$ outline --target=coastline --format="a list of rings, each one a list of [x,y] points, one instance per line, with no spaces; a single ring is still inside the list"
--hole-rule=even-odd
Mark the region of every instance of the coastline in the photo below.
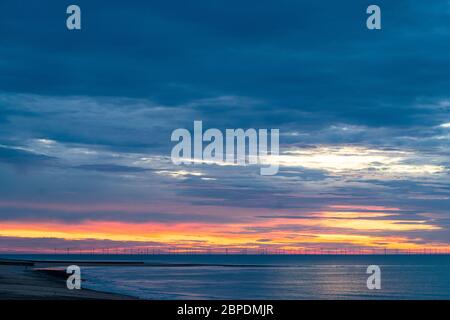
[[[0,300],[22,299],[43,300],[116,300],[128,299],[139,300],[178,300],[253,299],[284,300],[335,299],[340,300],[367,299],[396,300],[394,299],[435,300],[449,299],[450,291],[448,286],[450,267],[450,255],[344,255],[322,256],[286,255],[270,256],[266,255],[254,256],[231,255],[217,256],[107,256],[56,256],[52,255],[14,256],[0,258]],[[68,266],[74,264],[85,268],[82,274],[82,290],[67,290],[65,282],[68,276],[65,271]],[[382,290],[371,292],[367,286],[367,268],[372,265],[378,265],[382,271],[383,283]]]
[[[73,290],[67,289],[65,282],[68,276],[63,269],[72,264],[76,264],[80,266],[122,266],[145,267],[192,267],[211,266],[244,267],[264,268],[268,266],[253,264],[248,264],[244,265],[238,264],[206,263],[144,263],[140,261],[83,260],[72,261],[68,260],[30,259],[20,260],[22,259],[0,258],[0,300],[139,300],[138,298],[131,296],[87,289]]]
[[[0,261],[0,300],[136,300],[136,298],[129,296],[111,293],[96,291],[88,289],[72,290],[68,290],[65,283],[65,274],[62,272],[34,269],[33,266],[27,263],[4,261]]]

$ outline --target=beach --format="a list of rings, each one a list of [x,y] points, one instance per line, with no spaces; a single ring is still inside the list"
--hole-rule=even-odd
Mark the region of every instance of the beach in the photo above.
[[[42,271],[33,269],[33,266],[25,263],[14,263],[6,261],[0,261],[0,300],[92,300],[118,300],[131,299],[130,297],[123,295],[107,293],[86,289],[76,290],[69,290],[66,286],[65,279],[61,274]]]

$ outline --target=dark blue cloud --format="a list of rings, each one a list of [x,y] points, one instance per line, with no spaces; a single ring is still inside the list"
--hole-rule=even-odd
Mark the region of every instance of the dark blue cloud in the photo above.
[[[448,96],[450,62],[447,53],[450,49],[448,27],[449,12],[445,1],[437,1],[432,5],[408,1],[381,1],[383,27],[382,31],[369,31],[365,27],[367,1],[322,3],[299,1],[260,1],[256,2],[204,1],[189,3],[174,1],[149,1],[127,6],[120,1],[77,1],[82,9],[83,27],[82,31],[70,32],[65,29],[65,9],[69,2],[65,1],[2,1],[0,41],[2,45],[0,87],[3,91],[58,95],[121,96],[147,98],[167,104],[178,104],[196,99],[224,95],[250,96],[266,101],[272,108],[264,115],[279,123],[302,120],[290,117],[293,110],[302,110],[353,123],[376,125],[403,125],[419,121],[436,122],[430,111],[415,108],[418,99],[434,101]]]
[[[26,166],[47,165],[54,164],[56,159],[55,158],[44,155],[37,154],[30,152],[18,149],[13,149],[0,146],[0,162],[11,164],[17,166]]]
[[[83,165],[80,165],[73,168],[91,171],[110,172],[122,172],[126,173],[126,172],[130,173],[143,172],[148,171],[148,169],[137,167],[127,166],[112,164],[87,164]]]

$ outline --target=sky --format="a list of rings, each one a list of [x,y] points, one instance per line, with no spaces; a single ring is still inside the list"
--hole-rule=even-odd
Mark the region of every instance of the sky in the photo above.
[[[450,112],[450,1],[376,1],[381,8],[382,30],[367,30],[366,25],[368,1],[145,1],[36,1],[2,0],[0,4],[0,252],[51,252],[56,249],[89,250],[93,248],[149,248],[189,250],[315,250],[319,248],[416,250],[423,248],[450,249]],[[255,166],[226,166],[214,164],[173,165],[170,156],[174,143],[170,141],[171,132],[179,127],[193,130],[193,121],[202,120],[204,128],[280,129],[279,174],[263,177]],[[81,6],[82,30],[69,31],[66,27],[66,7],[72,3]]]

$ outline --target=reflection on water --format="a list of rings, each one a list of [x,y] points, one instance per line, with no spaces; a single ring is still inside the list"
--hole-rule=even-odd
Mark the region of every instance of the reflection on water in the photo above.
[[[83,285],[89,288],[126,294],[147,299],[450,299],[450,257],[446,256],[248,256],[241,257],[231,256],[187,256],[165,257],[146,257],[146,262],[176,263],[241,264],[237,266],[143,267],[87,267],[83,269],[83,276],[87,280]],[[380,265],[382,273],[382,290],[369,290],[366,286],[366,267],[372,264]],[[242,266],[243,263],[252,266]]]

